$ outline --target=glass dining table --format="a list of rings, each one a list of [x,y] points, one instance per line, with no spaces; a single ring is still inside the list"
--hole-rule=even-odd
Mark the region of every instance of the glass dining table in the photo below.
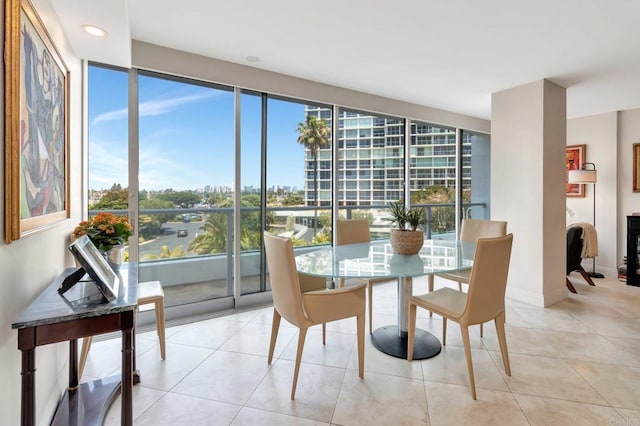
[[[425,240],[422,248],[417,255],[403,255],[395,254],[388,240],[376,240],[368,243],[354,244],[320,248],[296,255],[296,264],[299,273],[314,276],[319,276],[334,280],[356,278],[382,278],[397,279],[397,324],[380,327],[374,330],[371,339],[373,346],[390,356],[407,359],[407,340],[409,305],[409,298],[412,294],[414,277],[471,269],[476,245],[472,242],[463,242],[456,240]],[[424,330],[416,329],[413,359],[427,359],[441,352],[441,344],[434,335]]]

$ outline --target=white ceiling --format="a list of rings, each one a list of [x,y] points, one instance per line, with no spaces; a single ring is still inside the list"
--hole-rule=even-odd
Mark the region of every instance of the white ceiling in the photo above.
[[[51,0],[75,52],[81,58],[128,67],[131,63],[130,38],[333,85],[484,118],[490,118],[492,93],[537,80],[547,78],[567,88],[567,111],[569,118],[640,107],[640,0],[421,0],[371,1],[325,0],[311,2],[296,0],[108,0]],[[93,38],[79,30],[80,24],[98,24],[110,34],[105,39]],[[247,55],[260,57],[257,63],[247,61]]]

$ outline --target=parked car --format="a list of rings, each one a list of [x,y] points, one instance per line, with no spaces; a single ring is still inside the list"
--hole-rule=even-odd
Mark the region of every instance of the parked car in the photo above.
[[[188,230],[184,229],[181,229],[177,231],[177,237],[187,237],[188,235]]]

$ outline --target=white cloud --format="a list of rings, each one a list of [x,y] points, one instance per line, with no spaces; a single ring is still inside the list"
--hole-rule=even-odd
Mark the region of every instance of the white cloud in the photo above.
[[[126,118],[128,113],[128,109],[126,108],[121,109],[105,113],[99,115],[94,119],[92,124],[96,124],[100,122],[116,120]]]
[[[187,96],[141,102],[139,105],[139,117],[150,116],[155,116],[165,114],[180,106],[205,100],[215,97],[219,93],[212,91],[206,91]],[[101,122],[124,119],[128,116],[128,108],[120,109],[104,113],[99,115],[93,120],[93,124]]]

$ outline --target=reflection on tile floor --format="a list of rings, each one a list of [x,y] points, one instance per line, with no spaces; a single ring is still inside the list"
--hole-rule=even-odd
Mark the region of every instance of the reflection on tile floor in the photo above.
[[[327,346],[322,346],[319,327],[308,332],[295,401],[289,399],[297,339],[297,329],[282,321],[273,364],[267,365],[267,351],[271,329],[271,308],[262,308],[186,324],[171,326],[167,329],[167,359],[161,362],[155,331],[137,334],[137,364],[142,381],[133,392],[135,424],[148,425],[376,425],[402,424],[411,425],[547,425],[640,425],[640,288],[628,286],[614,279],[596,280],[597,287],[589,287],[579,276],[571,277],[580,294],[570,294],[566,300],[546,309],[507,299],[507,338],[511,362],[512,377],[505,376],[494,327],[487,324],[482,339],[476,326],[471,329],[471,344],[477,384],[477,401],[471,400],[464,354],[457,324],[448,323],[447,346],[433,359],[410,363],[384,355],[372,347],[367,334],[364,381],[358,377],[355,331],[355,319],[340,321],[327,326]],[[118,339],[93,342],[83,381],[119,373],[120,348]],[[374,327],[395,323],[395,283],[384,283],[374,287]],[[442,320],[419,311],[418,326],[442,338]],[[119,424],[119,398],[107,414],[107,425]],[[426,292],[426,279],[414,281],[414,294]],[[436,287],[455,284],[436,279]]]

